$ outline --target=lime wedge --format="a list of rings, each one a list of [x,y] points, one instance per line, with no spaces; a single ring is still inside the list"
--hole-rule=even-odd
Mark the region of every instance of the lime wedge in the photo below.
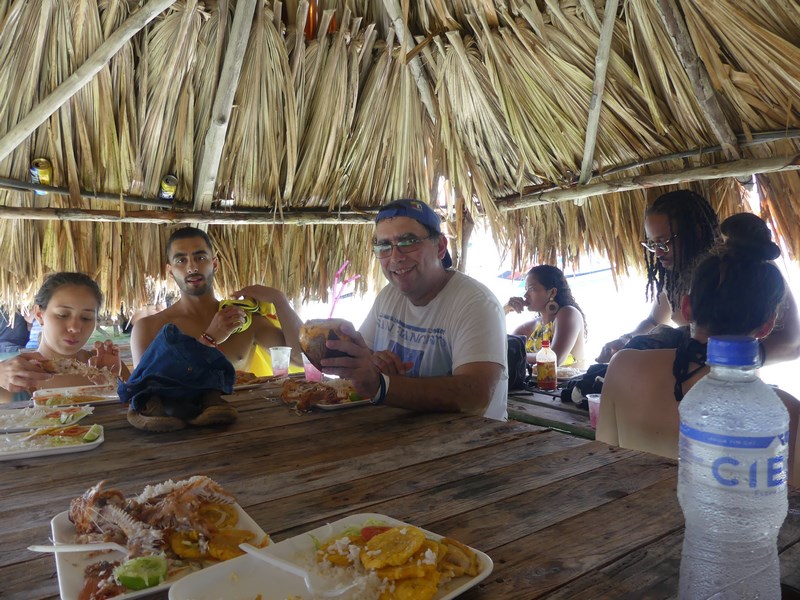
[[[82,441],[87,443],[92,442],[98,439],[103,432],[103,428],[100,424],[95,424],[83,435]]]
[[[163,554],[134,558],[123,563],[114,569],[114,576],[120,584],[131,590],[140,590],[155,586],[163,582],[166,576],[168,565],[166,556]]]

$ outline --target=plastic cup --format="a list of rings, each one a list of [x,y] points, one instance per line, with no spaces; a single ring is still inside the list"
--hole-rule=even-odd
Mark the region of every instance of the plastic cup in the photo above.
[[[317,382],[322,381],[323,377],[322,372],[317,369],[310,361],[306,355],[302,352],[302,357],[305,376],[306,381],[313,382]]]
[[[291,352],[291,347],[278,346],[269,348],[271,358],[273,375],[276,376],[284,376],[288,375],[288,371]]]
[[[601,394],[588,394],[587,396],[590,420],[591,428],[596,429],[600,406]]]

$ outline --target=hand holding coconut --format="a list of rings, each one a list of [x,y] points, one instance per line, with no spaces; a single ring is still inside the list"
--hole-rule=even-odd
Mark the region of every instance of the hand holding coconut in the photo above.
[[[373,354],[364,341],[360,334],[356,332],[352,323],[342,319],[321,319],[307,321],[300,329],[300,343],[303,351],[314,366],[326,373],[350,380],[358,394],[366,398],[373,398],[380,388],[380,371],[373,361]]]

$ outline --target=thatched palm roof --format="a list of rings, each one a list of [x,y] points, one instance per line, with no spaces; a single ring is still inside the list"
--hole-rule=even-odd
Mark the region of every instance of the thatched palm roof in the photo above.
[[[5,303],[27,300],[47,270],[77,269],[96,275],[114,307],[146,302],[146,277],[163,277],[163,244],[171,223],[205,223],[222,251],[222,290],[261,280],[296,297],[325,298],[336,270],[348,258],[363,290],[378,272],[369,252],[371,209],[393,198],[413,196],[441,206],[458,251],[473,220],[486,219],[519,266],[536,261],[575,260],[586,251],[606,252],[620,273],[639,266],[642,211],[647,200],[675,185],[691,186],[710,198],[722,217],[741,209],[742,183],[755,176],[763,197],[762,210],[797,257],[800,250],[796,215],[800,73],[800,7],[795,0],[624,0],[351,0],[273,3],[260,0],[151,0],[142,8],[123,0],[0,0],[0,86],[6,93],[0,112],[0,249],[7,258],[0,267],[0,297]],[[53,162],[52,185],[64,191],[42,196],[19,190],[34,157]],[[161,179],[170,173],[179,178],[176,203],[157,202]]]

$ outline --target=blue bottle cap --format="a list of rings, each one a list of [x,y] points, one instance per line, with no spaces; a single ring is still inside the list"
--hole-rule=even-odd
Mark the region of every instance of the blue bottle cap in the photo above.
[[[711,365],[729,366],[733,367],[742,366],[757,366],[759,357],[758,342],[755,338],[748,336],[714,336],[709,338],[707,349],[707,363]]]

